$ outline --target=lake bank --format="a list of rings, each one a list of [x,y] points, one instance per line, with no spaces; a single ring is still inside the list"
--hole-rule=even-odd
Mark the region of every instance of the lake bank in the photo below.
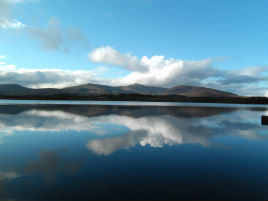
[[[149,106],[156,107],[169,107],[169,106],[173,107],[182,106],[203,107],[223,107],[244,108],[267,108],[268,106],[263,104],[233,104],[227,103],[229,104],[223,103],[203,103],[181,102],[161,102],[139,101],[102,101],[80,100],[18,100],[0,99],[0,105],[92,105],[123,106],[146,106],[151,107]]]
[[[0,95],[0,99],[17,100],[59,100],[66,101],[64,100],[79,101],[131,101],[154,102],[174,102],[197,103],[216,103],[237,104],[268,104],[268,97],[240,97],[242,96],[236,97],[190,97],[175,95],[153,95],[131,94],[123,94],[115,95],[107,94],[109,95],[89,96],[75,96],[68,94],[58,94],[60,95],[44,96],[34,96],[30,95],[28,96]]]

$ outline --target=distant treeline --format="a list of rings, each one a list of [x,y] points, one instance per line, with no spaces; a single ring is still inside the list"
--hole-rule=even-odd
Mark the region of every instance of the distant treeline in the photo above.
[[[29,100],[88,100],[111,101],[141,101],[164,102],[190,102],[213,103],[224,103],[245,104],[268,104],[268,98],[264,97],[189,97],[177,95],[153,95],[131,94],[109,94],[89,96],[82,96],[66,94],[58,94],[56,95],[4,95],[0,95],[0,99],[6,99]]]

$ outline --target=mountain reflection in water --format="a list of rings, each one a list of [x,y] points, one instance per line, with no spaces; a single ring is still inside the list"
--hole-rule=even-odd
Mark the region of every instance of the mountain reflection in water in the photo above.
[[[219,200],[223,199],[236,200],[238,195],[235,191],[245,194],[240,196],[246,201],[258,194],[259,198],[265,198],[267,183],[263,178],[267,177],[267,172],[262,172],[268,161],[263,159],[268,155],[263,148],[267,143],[267,134],[264,127],[259,124],[259,116],[266,112],[266,108],[198,107],[185,106],[167,107],[135,106],[64,105],[0,105],[0,199],[29,200],[71,200],[75,198],[86,201],[90,197],[95,200],[194,200]],[[252,175],[244,175],[253,168],[260,173],[250,173],[256,176],[256,181],[252,181]],[[252,192],[243,192],[244,187],[253,187]],[[237,173],[236,168],[246,167],[241,173]],[[244,158],[248,153],[252,154],[253,158]],[[256,163],[251,167],[244,166],[252,162]],[[205,179],[208,179],[207,186],[202,186]],[[131,188],[133,193],[132,197],[127,193]],[[235,158],[240,156],[240,162]],[[242,184],[245,179],[249,182]],[[232,182],[233,176],[237,180]],[[213,193],[207,193],[213,189]],[[219,185],[217,188],[213,183]],[[196,192],[193,196],[192,190]]]

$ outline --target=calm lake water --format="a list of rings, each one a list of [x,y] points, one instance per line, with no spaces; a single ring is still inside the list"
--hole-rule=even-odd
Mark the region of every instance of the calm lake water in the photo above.
[[[268,114],[267,106],[236,105],[149,103],[115,102],[73,102],[41,101],[0,101],[0,200],[42,200],[46,201],[75,200],[122,200],[126,201],[177,200],[193,201],[214,200],[237,201],[241,200],[264,201],[268,200],[268,171],[268,139],[267,126],[261,126],[261,115]]]

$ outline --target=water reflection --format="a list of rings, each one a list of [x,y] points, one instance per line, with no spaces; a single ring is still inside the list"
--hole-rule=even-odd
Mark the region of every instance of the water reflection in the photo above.
[[[145,146],[148,145],[152,147],[162,147],[166,145],[186,144],[193,143],[205,146],[211,146],[211,140],[217,136],[226,135],[234,135],[250,139],[259,140],[265,140],[266,135],[260,135],[261,127],[255,122],[250,122],[243,117],[249,117],[254,114],[254,109],[215,108],[207,107],[162,107],[158,108],[152,107],[133,107],[111,106],[52,106],[35,106],[0,106],[0,127],[1,131],[0,138],[0,143],[4,143],[4,139],[19,131],[41,132],[42,133],[53,132],[74,131],[78,132],[83,131],[89,131],[97,135],[102,136],[102,138],[92,139],[86,144],[87,148],[97,154],[102,155],[108,155],[119,149],[128,149],[137,145]],[[119,130],[126,127],[124,134],[110,136],[111,129]],[[231,112],[234,118],[225,118]],[[106,129],[110,125],[116,125],[117,127]]]
[[[30,163],[25,169],[24,173],[27,174],[34,174],[39,172],[43,175],[44,179],[47,183],[51,184],[55,183],[56,179],[56,175],[59,173],[68,175],[76,172],[82,164],[83,160],[65,161],[64,161],[63,157],[62,159],[60,153],[55,152],[57,151],[49,150],[44,150],[39,153],[39,159],[36,161]]]
[[[62,105],[0,105],[0,200],[86,200],[90,197],[94,200],[221,200],[239,200],[236,194],[243,193],[243,200],[250,200],[258,195],[261,199],[266,198],[266,183],[267,153],[263,150],[267,143],[267,132],[264,127],[260,125],[260,116],[266,112],[265,108],[190,107],[110,106]],[[130,188],[133,194],[132,198],[127,195]],[[251,193],[244,191],[245,187],[252,189]]]
[[[88,148],[98,154],[108,155],[121,148],[126,148],[133,147],[139,144],[142,146],[148,145],[152,147],[162,147],[166,145],[186,144],[193,143],[205,146],[211,146],[211,139],[221,135],[235,135],[251,139],[260,140],[265,140],[266,136],[260,134],[261,128],[255,124],[250,124],[247,122],[241,122],[240,119],[236,120],[219,120],[210,125],[211,119],[209,118],[203,121],[199,119],[178,119],[174,117],[165,115],[161,116],[151,117],[145,117],[137,118],[117,116],[109,116],[106,120],[112,123],[125,126],[131,131],[126,134],[120,136],[109,138],[109,137],[100,139],[92,140],[87,144]]]

